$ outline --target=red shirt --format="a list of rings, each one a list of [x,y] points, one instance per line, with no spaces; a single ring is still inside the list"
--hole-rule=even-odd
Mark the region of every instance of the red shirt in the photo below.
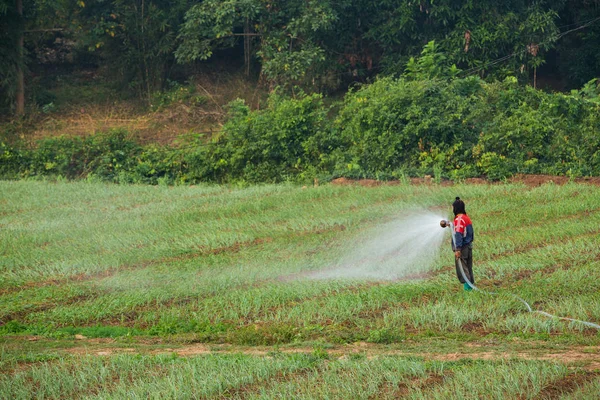
[[[460,249],[464,246],[469,244],[473,241],[474,237],[474,233],[472,225],[470,218],[467,214],[458,214],[454,220],[454,243],[455,249]]]

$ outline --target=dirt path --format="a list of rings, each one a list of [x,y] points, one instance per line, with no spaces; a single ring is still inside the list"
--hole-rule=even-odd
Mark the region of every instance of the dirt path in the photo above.
[[[520,183],[530,187],[536,187],[550,182],[559,185],[563,185],[572,182],[581,183],[600,186],[600,177],[585,177],[573,179],[567,176],[542,175],[524,174],[517,174],[509,179],[509,183]],[[362,179],[358,180],[345,178],[336,178],[331,183],[335,185],[359,185],[365,187],[376,187],[384,185],[399,185],[401,181],[379,181],[371,179]],[[429,175],[423,178],[410,178],[411,185],[429,185],[440,184],[444,186],[451,186],[455,183],[447,180],[443,180],[437,183],[435,179]],[[483,178],[468,178],[465,183],[470,184],[500,184],[496,182],[489,181]]]
[[[344,358],[357,354],[362,354],[369,358],[388,356],[405,357],[419,357],[426,360],[449,361],[458,361],[464,359],[487,360],[540,360],[558,362],[565,364],[574,364],[589,371],[600,371],[600,346],[566,346],[560,349],[553,349],[535,348],[523,350],[515,349],[507,350],[498,346],[484,346],[479,343],[465,343],[460,345],[463,350],[456,352],[444,352],[428,351],[426,346],[421,349],[414,347],[403,350],[387,346],[361,342],[351,344],[334,346],[323,350],[331,357]],[[109,356],[119,354],[176,354],[182,357],[189,357],[213,354],[243,354],[262,357],[267,357],[275,353],[284,354],[314,353],[315,349],[311,347],[286,347],[282,348],[265,346],[250,347],[221,344],[195,344],[179,346],[175,344],[171,346],[167,343],[133,343],[129,345],[119,344],[111,339],[89,339],[79,336],[75,346],[69,347],[66,342],[64,348],[53,346],[56,350],[70,354],[81,355]]]

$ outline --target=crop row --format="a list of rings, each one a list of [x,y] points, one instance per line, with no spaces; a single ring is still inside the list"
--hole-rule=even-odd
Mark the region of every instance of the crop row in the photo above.
[[[361,353],[332,358],[326,351],[316,349],[313,354],[286,355],[275,352],[266,357],[239,354],[198,356],[186,358],[168,355],[149,356],[133,355],[120,355],[107,357],[85,356],[67,356],[49,361],[38,362],[26,368],[16,369],[0,377],[0,397],[10,395],[13,399],[40,398],[126,398],[130,399],[221,398],[269,399],[278,398],[313,399],[319,398],[342,399],[352,398],[359,399],[379,398],[440,399],[479,398],[492,399],[515,398],[545,398],[551,395],[555,398],[593,398],[600,388],[596,374],[583,371],[575,372],[557,363],[530,360],[478,361],[467,359],[459,361],[427,361],[417,358],[387,356],[369,357]]]

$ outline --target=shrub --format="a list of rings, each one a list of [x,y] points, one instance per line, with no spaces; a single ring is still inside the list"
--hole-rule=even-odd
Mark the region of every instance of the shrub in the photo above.
[[[284,97],[276,93],[269,98],[268,107],[264,110],[251,112],[241,99],[233,102],[229,105],[229,118],[223,129],[222,135],[216,140],[208,153],[208,178],[220,182],[242,179],[249,182],[279,182],[295,176],[312,175],[317,171],[325,169],[328,161],[327,154],[336,147],[336,138],[331,134],[327,117],[327,110],[322,101],[321,95],[310,95],[300,94],[296,99]]]
[[[37,176],[52,176],[73,179],[83,178],[124,183],[167,184],[205,182],[266,182],[326,180],[341,176],[350,178],[403,179],[417,175],[434,175],[437,181],[447,177],[458,180],[483,175],[493,180],[505,179],[516,173],[544,173],[574,176],[600,175],[600,104],[593,85],[569,94],[552,94],[517,85],[516,79],[487,83],[475,77],[461,79],[445,77],[415,80],[385,78],[348,93],[338,110],[325,106],[321,95],[302,93],[292,98],[273,92],[266,109],[253,111],[240,99],[230,103],[228,119],[220,135],[207,144],[202,139],[177,147],[153,145],[141,146],[126,131],[118,130],[84,138],[72,137],[46,138],[30,149],[22,143],[0,142],[0,177],[7,179]]]
[[[151,184],[155,185],[161,182],[172,184],[180,180],[185,180],[186,165],[183,151],[176,149],[152,144],[144,148],[139,154],[133,167],[131,172],[126,176],[130,177],[133,182],[138,183]]]
[[[37,148],[29,150],[29,157],[24,157],[24,164],[20,165],[18,170],[22,176],[60,176],[70,179],[75,179],[85,177],[91,173],[103,180],[116,182],[119,174],[132,168],[141,148],[136,142],[132,140],[126,131],[117,130],[106,133],[90,136],[86,138],[70,137],[47,138],[38,142]]]
[[[348,168],[361,170],[367,175],[375,176],[379,172],[391,172],[400,168],[407,168],[418,172],[431,174],[437,166],[446,171],[453,169],[451,165],[464,161],[466,152],[462,151],[476,137],[471,126],[465,123],[470,104],[456,92],[465,91],[465,87],[456,87],[441,80],[410,81],[385,78],[348,95],[336,123],[341,133]]]
[[[19,172],[22,165],[27,162],[26,160],[28,155],[23,150],[16,146],[0,141],[0,177],[7,179],[14,179],[19,177]]]

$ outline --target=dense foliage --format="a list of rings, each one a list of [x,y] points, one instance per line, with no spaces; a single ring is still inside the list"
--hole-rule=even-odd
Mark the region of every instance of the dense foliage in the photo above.
[[[3,178],[34,177],[51,176],[72,179],[86,178],[93,180],[127,183],[146,183],[153,184],[174,182],[176,177],[182,176],[183,166],[179,151],[154,145],[142,147],[124,131],[112,131],[105,134],[90,136],[86,138],[70,137],[47,138],[40,141],[33,147],[21,145],[10,145],[0,142],[0,172]]]
[[[502,79],[508,76],[517,76],[522,82],[533,82],[539,74],[541,87],[554,81],[554,87],[579,87],[600,74],[600,4],[598,0],[491,1],[453,0],[352,1],[238,0],[224,2],[215,0],[88,0],[32,1],[0,0],[0,92],[5,104],[14,102],[17,72],[41,67],[97,68],[104,73],[106,79],[145,99],[164,87],[168,79],[184,80],[203,70],[207,63],[245,65],[248,76],[261,77],[261,82],[286,86],[301,85],[306,90],[319,92],[335,90],[380,74],[396,76],[402,73],[407,60],[419,53],[423,45],[434,40],[451,63],[471,74]]]
[[[386,179],[431,174],[439,178],[461,179],[478,176],[501,179],[516,173],[544,173],[575,176],[600,175],[600,87],[595,79],[581,90],[566,94],[551,94],[519,85],[513,77],[501,82],[488,83],[476,77],[450,78],[443,74],[428,79],[384,78],[349,93],[343,102],[330,109],[319,95],[297,94],[294,99],[274,92],[266,109],[252,111],[240,100],[230,103],[229,118],[221,134],[206,143],[200,140],[177,147],[140,146],[123,131],[85,138],[48,138],[32,147],[3,143],[0,159],[2,177],[61,176],[69,179],[87,177],[118,182],[163,183],[208,181],[217,182],[245,181],[250,182],[306,181],[315,178],[327,179],[338,176]]]
[[[232,102],[222,132],[209,139],[192,141],[180,146],[140,145],[124,130],[86,138],[48,138],[36,143],[2,142],[0,174],[4,177],[60,176],[71,180],[84,177],[119,182],[271,182],[343,176],[386,179],[420,175],[457,179],[479,176],[501,179],[515,173],[546,173],[579,176],[600,174],[600,119],[598,94],[600,14],[597,1],[551,0],[540,2],[513,1],[508,3],[460,1],[347,1],[181,0],[37,1],[29,2],[0,0],[0,72],[0,93],[4,105],[13,104],[17,113],[24,111],[23,77],[28,67],[93,65],[127,90],[150,102],[161,98],[160,92],[175,74],[183,81],[208,63],[243,61],[246,74],[272,89],[269,104],[256,111],[240,100]],[[552,93],[535,89],[539,69],[540,78],[556,77],[562,87],[584,87],[567,93]],[[343,101],[334,104],[320,93],[351,87]],[[54,104],[31,96],[45,113]]]

